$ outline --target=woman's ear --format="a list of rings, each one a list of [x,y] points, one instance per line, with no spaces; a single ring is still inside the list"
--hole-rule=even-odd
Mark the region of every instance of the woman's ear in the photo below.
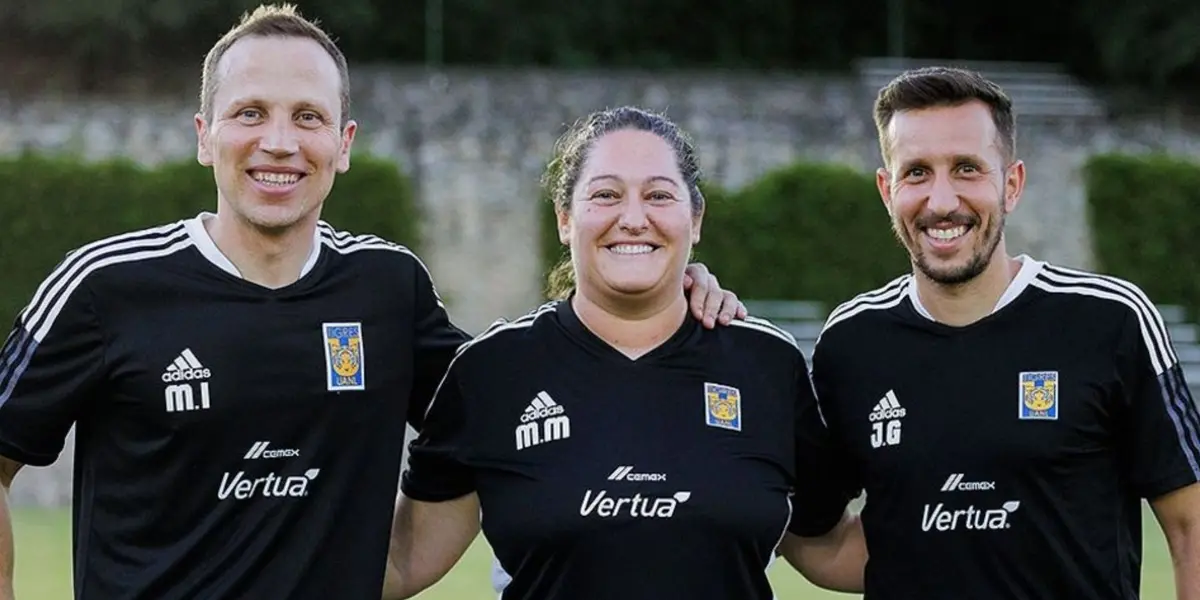
[[[556,207],[555,209],[559,239],[564,246],[569,246],[571,228],[570,211]]]

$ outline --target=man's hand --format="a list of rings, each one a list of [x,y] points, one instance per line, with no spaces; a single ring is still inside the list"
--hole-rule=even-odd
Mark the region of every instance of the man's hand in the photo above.
[[[743,319],[747,316],[747,310],[734,292],[722,290],[716,277],[708,271],[707,267],[701,263],[692,263],[686,267],[684,279],[684,288],[687,292],[691,311],[695,318],[702,321],[706,328],[713,328],[718,322],[727,326],[734,318]]]

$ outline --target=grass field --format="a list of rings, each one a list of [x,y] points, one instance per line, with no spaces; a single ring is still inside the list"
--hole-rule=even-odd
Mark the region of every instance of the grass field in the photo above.
[[[69,511],[64,510],[15,509],[14,514],[14,532],[16,544],[15,584],[18,600],[71,600]],[[423,600],[495,600],[490,585],[491,556],[487,545],[480,539],[457,566],[443,581],[419,596]],[[1143,512],[1146,526],[1145,555],[1142,597],[1148,600],[1168,600],[1174,598],[1173,577],[1165,542],[1149,509]],[[815,589],[781,561],[772,570],[772,577],[779,600],[823,600],[855,598],[860,596],[831,593]]]

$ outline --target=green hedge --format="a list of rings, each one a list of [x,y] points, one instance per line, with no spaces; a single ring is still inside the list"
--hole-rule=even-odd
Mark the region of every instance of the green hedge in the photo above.
[[[0,160],[0,220],[5,234],[0,240],[0,315],[6,330],[41,281],[68,251],[98,238],[194,216],[202,210],[215,211],[216,195],[212,171],[190,159],[149,169],[125,160],[86,162],[67,157],[48,157],[29,154]],[[411,188],[393,161],[355,155],[350,171],[338,177],[321,216],[340,230],[373,233],[412,247],[418,246],[418,212]]]
[[[857,294],[881,285],[911,269],[906,253],[896,240],[871,175],[841,165],[798,163],[768,173],[740,190],[724,190],[710,186],[705,191],[708,202],[700,243],[696,248],[696,260],[704,262],[720,279],[722,286],[735,291],[742,299],[816,300],[831,308]],[[565,254],[555,231],[552,211],[547,203],[542,209],[544,262],[546,272]]]
[[[1084,168],[1092,241],[1098,268],[1104,272],[1127,279],[1139,285],[1155,303],[1183,305],[1194,315],[1200,313],[1200,170],[1200,164],[1179,158],[1158,154],[1135,156],[1107,154],[1092,157]]]

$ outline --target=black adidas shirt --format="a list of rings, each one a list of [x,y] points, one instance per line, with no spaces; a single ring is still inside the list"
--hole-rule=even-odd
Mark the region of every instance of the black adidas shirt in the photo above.
[[[1139,289],[1123,280],[1062,268],[1022,257],[1024,265],[992,315],[960,329],[933,322],[916,299],[913,277],[903,276],[882,289],[859,296],[832,311],[814,352],[813,377],[824,416],[841,445],[854,492],[865,487],[867,501],[863,517],[870,557],[865,581],[869,600],[1065,600],[1134,600],[1140,592],[1142,502],[1200,480],[1200,420],[1158,312]]]
[[[567,301],[551,303],[516,321],[495,325],[465,347],[452,364],[411,450],[401,488],[413,499],[438,502],[477,492],[481,501],[483,530],[503,570],[513,577],[502,596],[508,599],[769,599],[772,592],[765,572],[786,529],[803,536],[823,535],[837,523],[848,501],[826,478],[828,439],[814,400],[805,359],[790,336],[765,321],[754,319],[709,331],[689,317],[663,345],[636,360],[629,359],[583,326]]]
[[[28,465],[48,465],[58,457],[70,427],[76,425],[74,497],[75,587],[78,600],[267,599],[379,599],[407,420],[417,425],[454,352],[467,336],[451,325],[421,262],[404,248],[372,236],[353,236],[319,225],[315,250],[298,282],[274,291],[244,281],[214,246],[199,218],[96,242],[69,254],[38,290],[0,352],[0,454]]]

